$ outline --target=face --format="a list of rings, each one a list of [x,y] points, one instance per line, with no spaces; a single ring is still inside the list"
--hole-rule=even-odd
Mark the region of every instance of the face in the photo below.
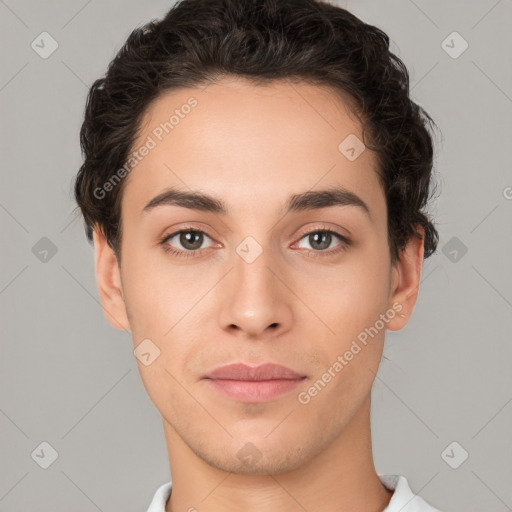
[[[136,348],[145,340],[146,364],[137,361],[144,386],[172,435],[208,464],[229,472],[259,474],[291,470],[311,459],[339,437],[369,397],[382,353],[385,330],[401,328],[399,313],[411,305],[404,284],[413,290],[415,282],[400,280],[400,267],[391,265],[387,240],[387,207],[377,175],[375,155],[367,148],[356,157],[341,143],[349,136],[362,140],[361,127],[342,100],[325,87],[274,82],[271,86],[255,86],[241,80],[225,79],[204,89],[182,89],[162,96],[149,107],[134,151],[146,144],[149,149],[126,178],[122,202],[122,262],[119,278],[120,297],[101,298],[118,319],[128,322]],[[292,369],[301,379],[267,382],[237,383],[207,379],[217,367],[233,363],[257,366],[269,362]],[[174,126],[164,125],[175,112]],[[175,192],[209,197],[178,196]]]

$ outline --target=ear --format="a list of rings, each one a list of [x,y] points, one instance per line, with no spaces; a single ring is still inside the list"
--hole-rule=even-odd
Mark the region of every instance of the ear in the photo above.
[[[395,317],[387,323],[387,329],[392,330],[400,330],[406,325],[411,315],[418,296],[419,286],[424,255],[424,229],[418,224],[417,229],[422,238],[420,239],[416,236],[411,236],[406,246],[400,254],[400,259],[392,266],[391,275],[390,297],[388,307],[396,311]]]
[[[120,272],[117,258],[114,252],[108,244],[104,235],[97,227],[93,232],[93,238],[96,254],[96,262],[95,266],[96,278],[100,297],[106,319],[110,324],[118,329],[123,330],[130,331],[128,318],[123,296]]]

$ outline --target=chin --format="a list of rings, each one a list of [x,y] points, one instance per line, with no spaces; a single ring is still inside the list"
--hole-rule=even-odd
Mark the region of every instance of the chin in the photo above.
[[[219,452],[204,451],[204,443],[201,450],[193,450],[196,455],[210,465],[223,471],[243,475],[268,475],[284,473],[291,471],[298,468],[304,464],[309,457],[303,446],[291,448],[279,441],[277,445],[265,446],[265,439],[255,443],[249,441],[245,443],[241,443],[240,447],[225,447]]]

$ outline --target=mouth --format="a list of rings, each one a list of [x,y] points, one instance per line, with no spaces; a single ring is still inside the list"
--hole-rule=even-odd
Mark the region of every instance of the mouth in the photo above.
[[[290,392],[308,378],[284,366],[269,363],[254,367],[238,363],[220,367],[214,370],[203,378],[212,389],[234,400],[253,403],[261,403],[274,400],[285,394]]]

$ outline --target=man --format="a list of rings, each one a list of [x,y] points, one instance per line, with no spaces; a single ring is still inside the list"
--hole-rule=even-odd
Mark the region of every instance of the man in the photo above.
[[[159,486],[148,511],[332,511],[405,512],[437,510],[412,492],[404,475],[378,475],[373,464],[370,425],[370,395],[382,354],[386,329],[399,330],[406,325],[415,305],[423,260],[436,250],[438,235],[424,210],[429,194],[433,149],[426,123],[431,117],[410,100],[406,67],[389,50],[388,36],[339,7],[311,0],[270,1],[182,0],[164,18],[134,31],[109,67],[106,77],[96,81],[90,91],[81,137],[85,160],[77,177],[75,194],[96,249],[96,277],[107,320],[115,327],[131,331],[141,377],[148,394],[162,416],[173,482]]]

